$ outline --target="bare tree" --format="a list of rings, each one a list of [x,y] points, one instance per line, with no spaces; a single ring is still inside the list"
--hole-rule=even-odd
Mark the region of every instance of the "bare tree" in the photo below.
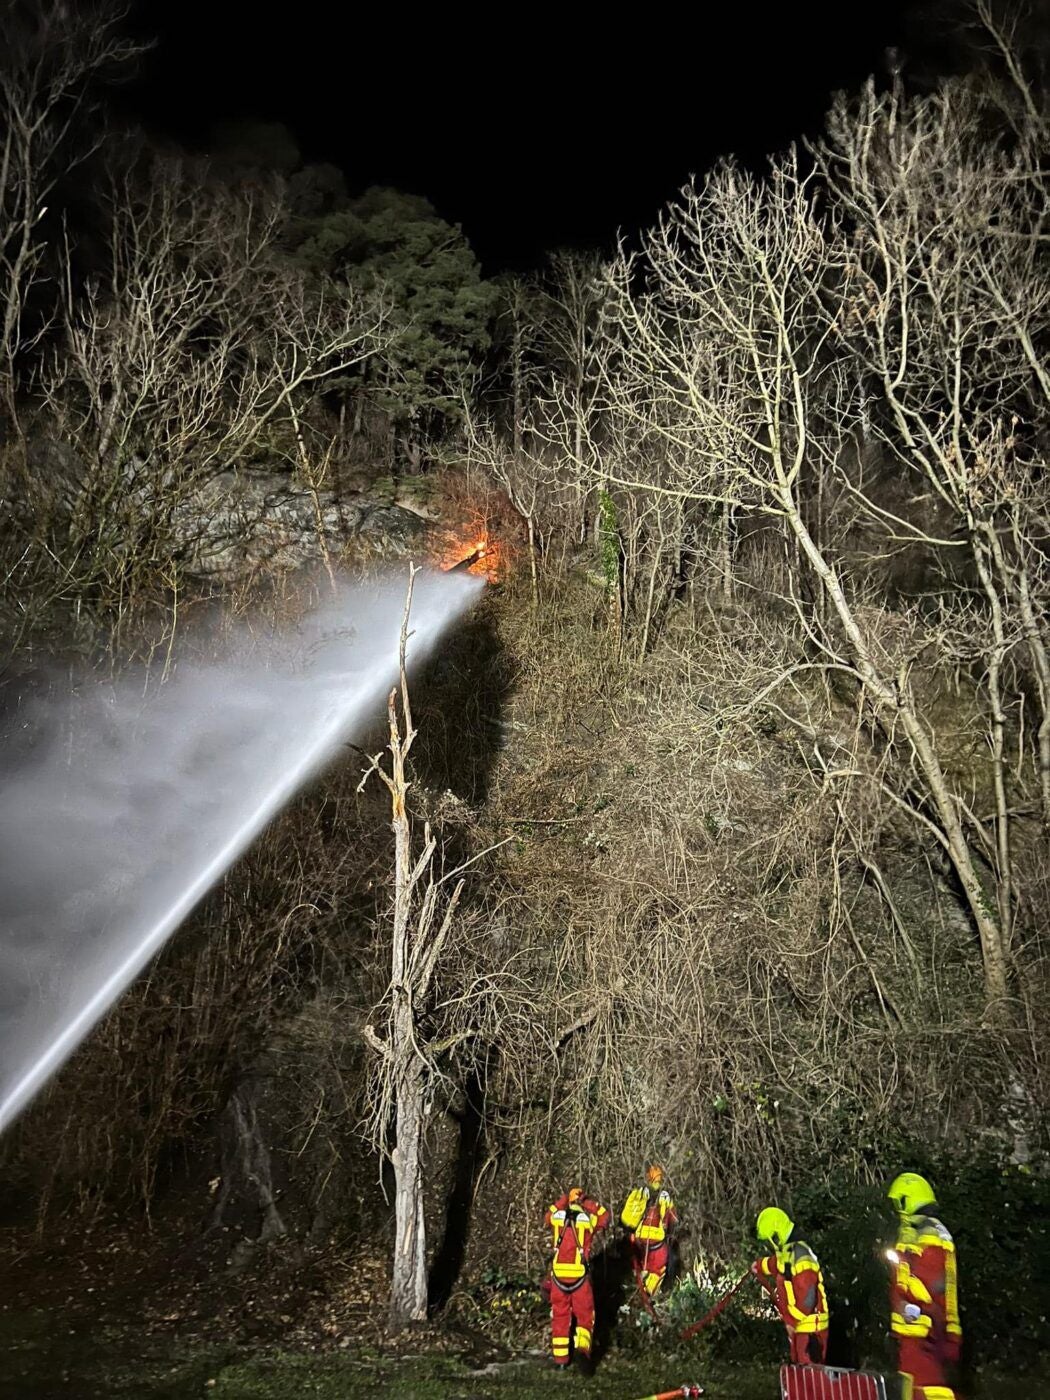
[[[835,372],[834,326],[823,309],[842,243],[834,223],[816,208],[813,185],[790,161],[775,167],[763,187],[731,168],[716,173],[701,190],[687,189],[647,245],[654,291],[640,297],[631,290],[632,269],[624,262],[618,273],[623,354],[631,371],[628,410],[657,423],[661,401],[670,398],[679,411],[668,427],[673,441],[687,434],[694,454],[686,475],[660,491],[715,501],[724,500],[723,463],[732,466],[731,496],[781,520],[800,564],[829,603],[829,624],[796,600],[800,622],[822,668],[855,679],[884,743],[902,748],[900,767],[883,787],[931,834],[952,863],[980,941],[990,1016],[1003,1016],[1008,996],[1010,953],[1003,925],[988,902],[972,835],[910,674],[912,657],[884,645],[859,598],[811,529],[807,509],[814,465],[828,450],[820,441],[829,421],[856,418],[856,403],[843,396],[846,381]],[[707,460],[707,478],[696,481],[697,463]]]
[[[555,471],[542,455],[542,446],[530,436],[527,447],[524,410],[520,429],[516,426],[512,443],[508,444],[503,436],[492,424],[480,421],[477,411],[468,402],[464,407],[464,433],[470,465],[478,467],[501,487],[514,510],[521,517],[526,529],[533,608],[539,606],[539,577],[538,556],[542,541],[543,522],[550,516],[557,499]]]
[[[372,1138],[392,1163],[395,1177],[395,1240],[389,1311],[390,1326],[397,1329],[427,1316],[427,1254],[424,1203],[424,1137],[434,1089],[435,1059],[452,1046],[426,1040],[425,1022],[435,971],[454,919],[464,883],[461,877],[445,896],[444,878],[435,878],[433,864],[437,844],[429,824],[425,823],[422,850],[413,851],[412,826],[406,801],[409,787],[405,764],[417,736],[412,719],[406,665],[413,580],[417,569],[411,568],[400,640],[400,683],[401,721],[397,715],[398,690],[392,690],[388,700],[389,772],[377,754],[360,785],[375,771],[390,793],[395,850],[393,902],[391,912],[391,980],[384,1008],[385,1034],[381,1037],[370,1023],[364,1029],[365,1039],[378,1056],[377,1081],[372,1110]]]
[[[124,10],[109,4],[72,6],[61,0],[6,0],[0,12],[5,40],[0,65],[0,377],[4,406],[14,427],[18,425],[17,396],[20,360],[39,339],[46,321],[27,321],[30,294],[40,278],[47,244],[45,219],[51,197],[59,180],[93,149],[84,118],[94,78],[127,64],[139,50],[119,33],[118,24]]]
[[[108,269],[81,288],[66,285],[62,321],[64,334],[39,381],[54,427],[76,450],[87,468],[71,503],[69,549],[78,569],[98,578],[120,575],[127,561],[171,553],[173,520],[214,473],[237,464],[262,447],[290,456],[313,495],[323,549],[318,492],[319,468],[307,436],[311,408],[323,382],[378,353],[389,341],[383,297],[325,284],[315,286],[281,260],[277,241],[285,214],[280,190],[231,187],[211,179],[206,167],[140,154],[140,159],[114,175],[104,198],[108,217]]]
[[[930,98],[908,102],[899,86],[880,96],[869,86],[855,105],[840,101],[831,115],[828,141],[817,150],[827,182],[854,232],[838,275],[842,288],[835,328],[864,369],[875,411],[872,422],[887,451],[913,479],[915,493],[906,509],[881,517],[883,531],[957,559],[953,572],[957,591],[968,568],[976,588],[974,604],[955,608],[954,649],[983,695],[992,775],[992,814],[986,821],[964,816],[976,845],[985,845],[995,876],[999,955],[990,929],[981,929],[986,961],[1012,959],[1017,892],[1013,851],[1020,772],[1026,767],[1021,717],[1030,675],[1038,705],[1037,760],[1044,824],[1050,811],[1047,634],[1041,590],[1045,556],[1040,536],[1045,509],[1034,431],[1050,402],[1043,351],[1050,315],[1042,230],[1048,194],[1045,173],[1048,130],[1015,59],[1007,65],[1020,101],[972,84],[947,85]],[[984,4],[977,8],[997,43],[1010,58],[1006,39]],[[1013,119],[996,134],[995,114],[1014,105]],[[1021,749],[1013,766],[1007,748],[1019,729]],[[868,494],[854,493],[870,517],[878,510]]]

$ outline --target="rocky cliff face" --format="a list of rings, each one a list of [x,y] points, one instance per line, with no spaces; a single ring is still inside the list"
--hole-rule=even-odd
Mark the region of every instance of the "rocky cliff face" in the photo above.
[[[339,472],[335,481],[315,493],[292,473],[260,463],[220,472],[197,484],[135,454],[121,466],[94,467],[65,441],[42,437],[30,443],[30,468],[46,489],[48,508],[90,535],[161,527],[168,547],[198,576],[219,582],[243,581],[263,569],[293,570],[321,562],[326,551],[333,560],[354,554],[395,558],[420,551],[423,535],[440,514],[433,505],[434,478],[374,479],[364,473]],[[30,526],[42,503],[14,495],[6,505]]]
[[[260,568],[293,569],[319,561],[323,556],[322,541],[332,557],[348,552],[399,558],[417,545],[429,522],[422,508],[391,492],[361,489],[311,491],[282,472],[254,471],[227,471],[216,476],[179,507],[174,521],[178,538],[191,555],[193,571],[208,578],[229,579],[250,575]]]

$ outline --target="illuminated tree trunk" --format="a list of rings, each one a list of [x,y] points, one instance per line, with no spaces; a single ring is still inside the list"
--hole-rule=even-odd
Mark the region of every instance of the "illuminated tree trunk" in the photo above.
[[[391,947],[391,980],[386,1004],[386,1036],[382,1039],[371,1025],[364,1027],[364,1038],[379,1057],[372,1130],[377,1147],[389,1156],[395,1176],[395,1241],[388,1315],[391,1331],[425,1319],[428,1305],[423,1152],[425,1127],[430,1098],[433,1058],[472,1033],[458,1032],[434,1045],[428,1040],[422,1018],[429,990],[463,887],[462,879],[455,885],[438,919],[438,885],[431,870],[437,843],[427,823],[421,852],[413,858],[411,824],[406,804],[408,788],[405,763],[415,737],[407,682],[406,651],[413,582],[417,569],[412,569],[402,625],[400,647],[400,690],[404,732],[397,713],[398,689],[391,690],[388,701],[390,772],[384,770],[377,755],[361,784],[375,770],[390,793],[395,852]],[[425,882],[422,897],[417,902],[416,891]]]
[[[416,1047],[411,989],[409,982],[409,929],[414,883],[411,853],[411,830],[406,808],[405,756],[414,736],[410,711],[406,710],[406,733],[402,741],[397,720],[396,690],[391,692],[388,704],[392,766],[392,824],[395,840],[395,889],[392,938],[391,990],[392,1004],[387,1052],[393,1077],[396,1109],[395,1140],[391,1158],[395,1176],[395,1243],[389,1311],[390,1326],[395,1329],[425,1318],[427,1308],[426,1245],[421,1154],[425,1112],[426,1067]]]

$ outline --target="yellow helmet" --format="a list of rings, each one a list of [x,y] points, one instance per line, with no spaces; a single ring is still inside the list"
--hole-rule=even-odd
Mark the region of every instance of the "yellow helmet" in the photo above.
[[[649,1186],[655,1189],[659,1189],[663,1185],[664,1175],[663,1169],[659,1164],[653,1163],[646,1168],[646,1181]]]
[[[936,1194],[930,1182],[922,1176],[913,1172],[905,1172],[898,1175],[889,1186],[887,1195],[899,1213],[905,1215],[913,1215],[936,1203]]]
[[[583,1190],[577,1186],[569,1190],[568,1194],[568,1204],[574,1205],[581,1201],[583,1197]]]
[[[773,1207],[762,1209],[757,1219],[756,1230],[759,1240],[771,1242],[777,1250],[784,1249],[794,1228],[794,1224],[783,1210]]]

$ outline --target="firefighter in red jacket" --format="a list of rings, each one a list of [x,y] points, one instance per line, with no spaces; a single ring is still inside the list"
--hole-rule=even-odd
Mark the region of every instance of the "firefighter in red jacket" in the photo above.
[[[620,1218],[630,1231],[629,1244],[632,1269],[640,1287],[651,1299],[660,1288],[666,1275],[669,1259],[671,1234],[678,1221],[675,1203],[664,1184],[664,1173],[661,1166],[653,1164],[646,1169],[646,1185],[631,1192]]]
[[[896,1341],[903,1400],[956,1400],[956,1392],[948,1380],[958,1361],[962,1338],[958,1305],[956,1253],[952,1236],[935,1214],[935,1192],[926,1178],[908,1171],[895,1178],[886,1193],[898,1212],[899,1222],[895,1247],[887,1253],[891,1266],[891,1330]]]
[[[589,1257],[595,1235],[605,1229],[609,1222],[609,1211],[584,1193],[580,1188],[573,1188],[550,1206],[545,1214],[545,1223],[552,1233],[553,1254],[549,1280],[552,1349],[555,1366],[568,1366],[572,1328],[575,1321],[574,1349],[580,1368],[589,1373],[595,1314],[594,1296],[589,1271]]]
[[[773,1280],[772,1291],[776,1306],[788,1334],[791,1361],[797,1365],[821,1365],[826,1358],[828,1333],[828,1307],[822,1272],[816,1255],[804,1241],[790,1239],[795,1226],[784,1211],[771,1207],[760,1212],[756,1225],[759,1241],[771,1245],[775,1253],[758,1260],[752,1265],[752,1272],[760,1281]]]

